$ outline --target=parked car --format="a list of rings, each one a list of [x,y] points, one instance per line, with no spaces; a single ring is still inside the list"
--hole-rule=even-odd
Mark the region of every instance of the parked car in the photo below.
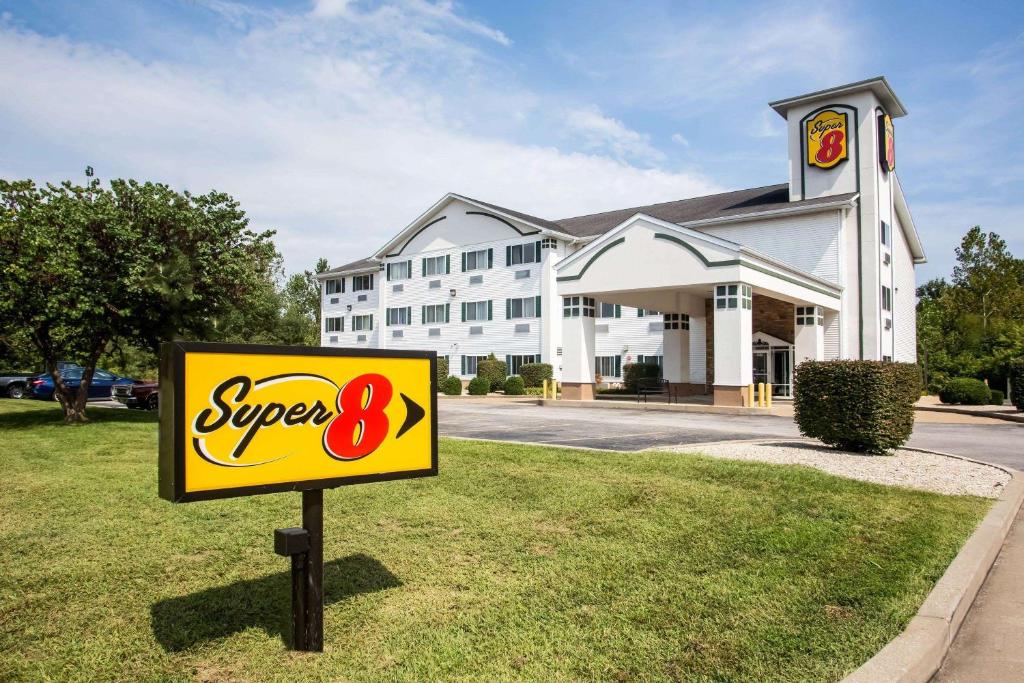
[[[28,392],[28,385],[35,373],[9,372],[0,372],[0,396],[16,399],[20,399],[26,396]]]
[[[154,380],[140,380],[130,383],[114,383],[112,394],[114,399],[124,404],[129,408],[136,408],[148,410],[157,410],[159,400],[159,383]]]
[[[111,399],[112,389],[115,383],[130,384],[135,381],[131,378],[119,376],[101,369],[96,368],[89,388],[88,399]],[[29,386],[33,398],[45,400],[56,400],[55,389],[52,377],[48,373],[38,375],[30,381]],[[85,369],[80,366],[68,366],[61,370],[61,375],[66,386],[72,390],[78,390]]]

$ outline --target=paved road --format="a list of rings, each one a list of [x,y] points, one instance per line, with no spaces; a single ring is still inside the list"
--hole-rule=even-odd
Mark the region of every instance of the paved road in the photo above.
[[[630,451],[659,446],[727,440],[753,439],[767,437],[798,437],[799,433],[791,418],[770,416],[737,416],[670,412],[548,407],[523,403],[441,400],[439,404],[439,429],[443,435],[488,439],[531,442]],[[930,422],[918,422],[908,445],[957,454],[1024,470],[1024,425],[1011,423],[992,424],[987,419],[985,424],[945,424]]]

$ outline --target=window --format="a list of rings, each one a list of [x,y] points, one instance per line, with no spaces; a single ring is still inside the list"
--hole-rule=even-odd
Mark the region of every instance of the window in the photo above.
[[[881,289],[881,300],[882,310],[887,311],[892,311],[892,290],[888,287],[882,284]]]
[[[374,274],[369,274],[367,275],[363,275],[353,276],[352,292],[371,290],[373,289]]]
[[[548,237],[541,240],[541,249],[557,249],[557,239]]]
[[[661,314],[656,311],[650,309],[638,308],[637,311],[637,317],[653,316],[657,316]]]
[[[489,300],[486,301],[472,302],[462,302],[462,320],[463,322],[492,320],[492,302]]]
[[[485,355],[481,356],[464,356],[462,358],[462,370],[461,375],[465,376],[470,375],[477,375],[477,365],[479,361],[487,360],[488,356]]]
[[[796,307],[796,324],[799,326],[819,326],[823,325],[823,315],[821,307],[812,306],[808,307]]]
[[[102,370],[94,369],[93,380],[111,381],[115,379],[114,375],[108,372]]]
[[[668,330],[690,330],[690,321],[689,314],[667,313],[663,315],[663,321],[664,325],[663,329]]]
[[[637,356],[637,364],[647,364],[656,365],[660,367],[663,365],[663,355],[643,355],[641,354]]]
[[[329,317],[325,319],[325,331],[329,333],[332,332],[344,332],[344,317]]]
[[[881,221],[880,226],[880,235],[881,243],[886,246],[890,246],[891,242],[891,228],[889,224],[885,221]]]
[[[367,331],[373,329],[373,317],[372,313],[367,315],[358,315],[352,316],[352,331]]]
[[[450,255],[440,255],[442,256],[431,257],[422,259],[421,275],[426,276],[450,274]]]
[[[563,317],[567,318],[572,317],[595,317],[595,300],[590,297],[570,296],[572,297],[563,297]]]
[[[600,303],[600,307],[598,313],[598,317],[603,318],[621,318],[621,306],[616,304]]]
[[[752,309],[752,289],[749,285],[735,284],[717,285],[715,291],[716,305],[716,309],[735,309],[741,307],[748,310]]]
[[[506,246],[506,266],[540,262],[540,256],[541,242],[537,241],[524,244]]]
[[[612,356],[596,356],[595,363],[596,372],[605,378],[621,376],[621,356],[616,355]]]
[[[449,322],[450,316],[450,304],[439,304],[437,305],[423,305],[421,313],[421,320],[422,324],[439,323],[445,323]]]
[[[411,307],[400,307],[396,308],[388,308],[386,312],[386,325],[407,325],[411,323]]]
[[[483,269],[488,269],[493,267],[493,249],[481,249],[483,250],[471,251],[462,253],[462,272]]]
[[[330,279],[325,281],[325,294],[329,295],[334,294],[344,293],[344,278],[339,279]]]
[[[506,362],[509,375],[518,375],[522,366],[529,363],[539,363],[541,362],[539,353],[532,355],[505,355]]]
[[[882,357],[882,361],[885,362],[892,362],[892,356],[887,355],[883,355]]]
[[[533,318],[540,317],[541,311],[541,296],[519,298],[511,299],[513,298],[506,299],[506,319]]]
[[[387,281],[404,280],[411,278],[411,261],[407,260],[407,261],[396,262],[387,264]]]

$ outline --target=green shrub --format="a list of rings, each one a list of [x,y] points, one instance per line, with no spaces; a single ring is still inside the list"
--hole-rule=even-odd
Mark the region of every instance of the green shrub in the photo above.
[[[624,393],[636,393],[637,389],[637,380],[641,378],[657,378],[661,376],[661,367],[656,364],[651,364],[629,363],[622,366],[624,388],[628,391]]]
[[[436,370],[437,384],[439,389],[443,383],[449,376],[449,362],[447,358],[439,357],[437,359]]]
[[[528,363],[521,366],[519,374],[522,378],[526,388],[542,387],[544,380],[551,380],[553,377],[553,369],[551,364],[545,363]]]
[[[521,376],[514,375],[507,378],[504,384],[504,393],[507,395],[525,395],[525,389],[524,382]]]
[[[947,382],[938,395],[942,403],[949,404],[978,405],[987,405],[991,399],[991,393],[988,387],[980,380],[972,378],[956,378]]]
[[[993,389],[991,392],[991,399],[990,401],[991,405],[1003,406],[1005,400],[1005,396],[1002,391]]]
[[[477,377],[482,377],[489,380],[489,389],[492,391],[500,390],[503,385],[508,374],[506,361],[498,361],[492,353],[486,360],[479,361],[477,365]]]
[[[461,395],[463,390],[462,382],[459,377],[453,376],[449,376],[442,381],[440,387],[442,392],[447,395]]]
[[[1011,400],[1018,411],[1024,411],[1024,358],[1013,361],[1010,365],[1009,372],[1009,378],[1011,385]]]
[[[491,385],[490,381],[486,377],[478,376],[469,381],[468,392],[471,395],[485,395],[490,391]]]
[[[539,397],[543,396],[543,387],[525,387],[524,391],[525,395],[533,396],[537,396]]]
[[[914,364],[871,361],[838,360],[834,361],[806,361],[797,367],[794,376],[794,404],[795,420],[802,434],[846,450],[874,453],[884,453],[905,443],[912,432],[914,417],[913,405],[920,396],[921,382],[918,366]]]

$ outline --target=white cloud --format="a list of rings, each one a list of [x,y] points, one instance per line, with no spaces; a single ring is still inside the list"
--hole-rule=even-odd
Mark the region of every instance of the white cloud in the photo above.
[[[646,137],[595,110],[576,115],[576,130],[590,135],[595,147],[575,151],[513,142],[492,130],[538,123],[539,97],[521,87],[473,44],[472,37],[501,45],[500,33],[456,17],[450,4],[428,7],[414,1],[361,13],[345,3],[321,3],[308,14],[245,13],[229,3],[207,3],[231,26],[245,25],[244,31],[218,33],[216,43],[198,43],[189,62],[143,61],[125,53],[63,38],[45,37],[0,23],[0,91],[19,95],[0,99],[0,127],[6,142],[0,154],[2,176],[54,180],[77,175],[89,163],[104,177],[128,176],[157,180],[194,191],[225,190],[239,199],[257,228],[277,227],[279,244],[290,270],[309,266],[321,255],[336,264],[368,255],[446,191],[455,191],[551,218],[703,194],[721,189],[701,175],[632,165],[629,160],[658,158]],[[554,107],[544,124],[563,126]]]
[[[690,143],[684,136],[679,133],[674,133],[671,137],[672,141],[685,147],[689,147]]]
[[[630,159],[652,163],[663,160],[665,155],[651,145],[649,136],[630,129],[619,120],[606,116],[595,106],[570,110],[566,112],[566,122],[583,140],[588,149],[606,152],[619,159]]]

